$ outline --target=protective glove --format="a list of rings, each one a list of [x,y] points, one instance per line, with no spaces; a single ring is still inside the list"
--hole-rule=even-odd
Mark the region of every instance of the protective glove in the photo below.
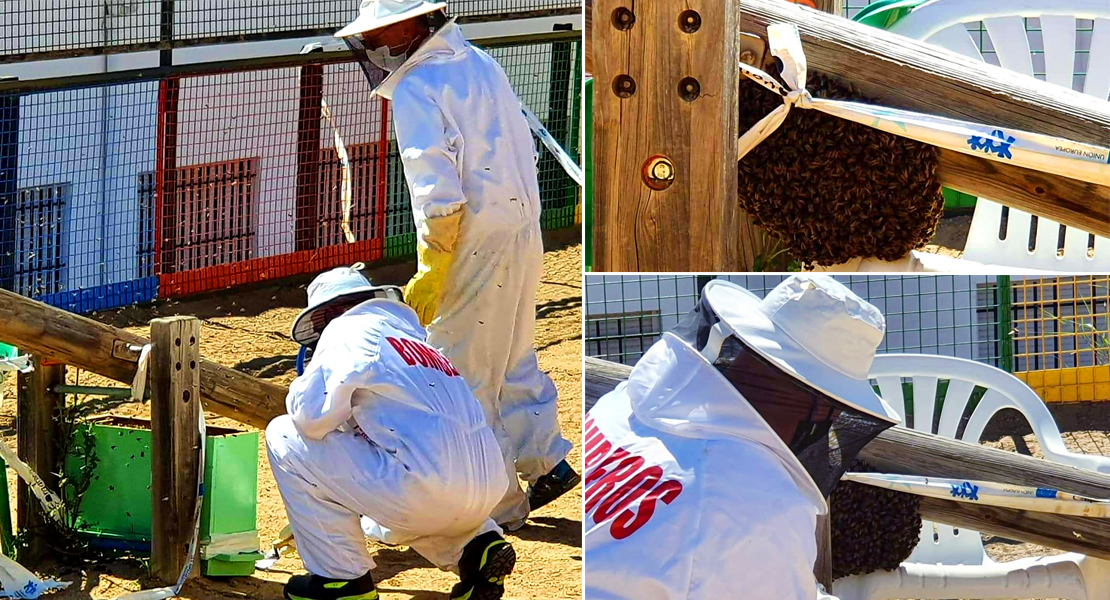
[[[459,210],[452,214],[426,219],[418,232],[417,256],[418,260],[418,270],[405,287],[404,300],[418,315],[422,324],[426,326],[435,318],[443,284],[454,257],[455,244],[464,210]]]

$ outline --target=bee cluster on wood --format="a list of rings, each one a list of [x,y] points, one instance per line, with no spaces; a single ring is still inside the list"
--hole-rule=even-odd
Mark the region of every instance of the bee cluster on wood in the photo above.
[[[938,152],[935,147],[813,110],[793,109],[779,129],[749,152],[738,164],[738,195],[740,206],[750,215],[754,223],[780,238],[792,257],[810,267],[816,264],[830,266],[858,257],[897,260],[931,240],[945,206],[936,174]],[[783,103],[780,97],[745,77],[740,86],[740,132],[745,131]],[[818,73],[809,72],[807,88],[814,98],[869,102],[855,90]]]
[[[853,482],[842,481],[834,489],[830,497],[832,569],[834,579],[849,575],[866,574],[874,571],[895,569],[908,557],[919,542],[922,523],[920,512],[921,497]],[[858,459],[848,471],[874,473],[875,469]]]

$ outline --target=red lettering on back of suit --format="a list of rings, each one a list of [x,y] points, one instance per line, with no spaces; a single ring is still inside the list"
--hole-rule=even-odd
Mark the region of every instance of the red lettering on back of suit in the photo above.
[[[417,365],[438,370],[450,377],[456,377],[460,375],[447,358],[433,348],[415,341],[401,338],[396,338],[387,336],[386,339],[406,364],[411,367]]]
[[[682,483],[676,480],[663,479],[664,472],[661,466],[647,464],[645,459],[623,448],[615,447],[598,429],[591,416],[587,416],[585,433],[586,447],[584,486],[586,494],[585,503],[585,513],[594,523],[601,524],[608,522],[610,533],[614,539],[621,540],[632,535],[650,521],[655,513],[657,501],[669,505],[682,493]]]

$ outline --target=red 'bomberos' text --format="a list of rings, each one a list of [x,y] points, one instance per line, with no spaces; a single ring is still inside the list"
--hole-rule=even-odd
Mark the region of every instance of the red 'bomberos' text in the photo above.
[[[668,505],[678,498],[683,488],[680,481],[663,478],[664,472],[659,465],[645,465],[645,459],[613,445],[598,429],[591,416],[586,415],[585,456],[585,514],[596,524],[609,523],[610,534],[617,540],[628,538],[651,520],[660,501]]]
[[[433,368],[442,372],[451,377],[461,376],[447,358],[430,346],[408,339],[391,337],[387,336],[386,338],[390,344],[398,353],[408,366],[414,366],[418,364],[423,367]]]

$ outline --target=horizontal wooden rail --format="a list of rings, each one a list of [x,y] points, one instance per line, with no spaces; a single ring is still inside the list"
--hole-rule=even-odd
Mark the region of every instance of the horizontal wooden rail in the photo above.
[[[0,341],[19,347],[21,351],[51,359],[122,382],[130,383],[137,369],[137,354],[128,348],[146,344],[149,340],[124,330],[32,300],[6,290],[0,290]],[[200,365],[200,389],[208,411],[263,429],[272,418],[285,413],[286,388],[203,359]]]
[[[809,70],[825,73],[855,86],[864,95],[885,106],[1035,132],[1110,148],[1110,102],[1086,95],[959,55],[941,48],[780,0],[743,0],[740,31],[765,37],[768,24],[795,23],[800,31]],[[1095,185],[950,151],[940,151],[938,175],[941,185],[996,201],[1092,233],[1110,237],[1110,182]],[[608,22],[605,16],[592,17],[592,2],[588,0],[586,27],[587,69],[592,69],[591,25]]]
[[[1110,475],[906,429],[895,427],[882,433],[860,452],[860,458],[884,472],[943,477],[976,479],[1059,489],[1096,498],[1110,498]],[[1110,559],[1110,519],[1086,518],[981,506],[947,500],[923,499],[921,506],[922,517],[936,521],[1002,536]],[[631,367],[587,356],[585,360],[585,404],[591,408],[599,398],[628,377]]]

